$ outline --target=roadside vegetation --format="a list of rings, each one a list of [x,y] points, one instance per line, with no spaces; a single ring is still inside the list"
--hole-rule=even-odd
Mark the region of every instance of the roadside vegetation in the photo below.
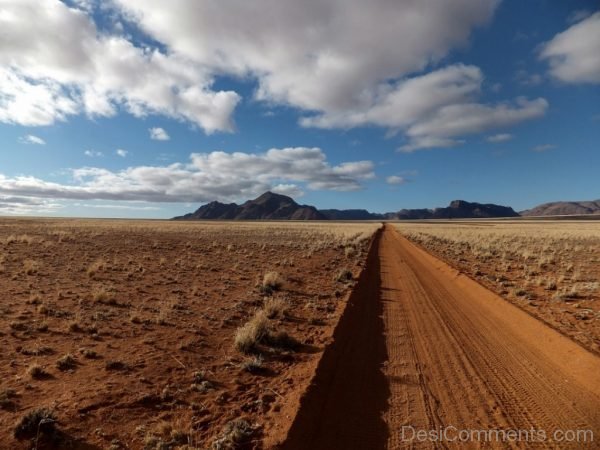
[[[364,265],[370,241],[379,224],[308,223],[290,222],[251,223],[26,219],[0,221],[0,345],[8,351],[0,353],[0,378],[4,380],[0,394],[0,440],[15,449],[26,448],[31,437],[40,439],[40,447],[60,438],[65,449],[84,441],[100,448],[121,449],[234,448],[281,434],[280,414],[292,414],[297,405],[290,403],[310,382],[310,369],[330,339],[356,277]],[[70,422],[75,417],[86,417],[86,427]],[[110,419],[119,410],[118,422]]]
[[[405,236],[514,303],[576,339],[592,350],[599,352],[600,334],[600,223],[593,221],[574,222],[560,221],[456,221],[433,223],[399,223],[395,226]]]

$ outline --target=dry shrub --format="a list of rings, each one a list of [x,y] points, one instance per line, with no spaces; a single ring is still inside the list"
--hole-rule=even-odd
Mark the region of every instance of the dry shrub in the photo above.
[[[272,319],[285,316],[288,312],[288,306],[286,302],[281,298],[268,297],[264,300],[264,304],[263,309],[266,315],[270,319]]]
[[[341,282],[347,282],[352,280],[353,279],[353,275],[351,271],[349,269],[345,268],[339,271],[336,276],[336,281]]]
[[[50,435],[55,431],[55,427],[57,420],[53,410],[46,408],[38,408],[30,411],[23,416],[16,425],[14,429],[14,436],[19,439],[32,438],[42,435]]]
[[[243,353],[249,353],[256,351],[257,345],[270,333],[270,326],[268,318],[264,311],[258,311],[248,322],[236,331],[234,343],[237,350]]]
[[[0,392],[0,409],[6,409],[4,410],[13,409],[15,406],[14,399],[17,395],[16,391],[12,389],[5,389]]]
[[[64,371],[70,370],[75,368],[77,363],[76,359],[70,354],[66,354],[56,361],[56,366],[59,370]]]
[[[284,281],[280,274],[272,271],[273,272],[268,272],[264,275],[261,287],[263,291],[269,293],[273,291],[279,290],[283,285]]]
[[[35,364],[30,365],[27,370],[27,374],[33,379],[43,379],[49,377],[49,373],[41,366],[38,364],[33,363]]]
[[[241,447],[250,440],[256,430],[250,423],[243,419],[235,419],[226,424],[221,434],[211,445],[212,450],[233,450]]]
[[[266,313],[264,310],[259,310],[248,323],[237,329],[234,342],[236,349],[245,354],[256,352],[259,344],[263,344],[284,349],[295,349],[299,344],[297,340],[284,331],[279,331],[273,330]]]

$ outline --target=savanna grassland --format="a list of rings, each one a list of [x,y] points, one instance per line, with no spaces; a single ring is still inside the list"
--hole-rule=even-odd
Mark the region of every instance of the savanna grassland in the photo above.
[[[564,221],[466,221],[415,223],[400,223],[395,225],[402,234],[461,271],[571,338],[596,354],[600,353],[600,223],[596,221]]]
[[[294,417],[300,397],[312,378],[320,354],[328,343],[355,280],[363,266],[372,236],[380,224],[288,223],[182,223],[154,221],[2,219],[0,228],[0,442],[13,449],[38,448],[122,449],[233,448],[242,442],[251,447],[271,446],[284,437]]]

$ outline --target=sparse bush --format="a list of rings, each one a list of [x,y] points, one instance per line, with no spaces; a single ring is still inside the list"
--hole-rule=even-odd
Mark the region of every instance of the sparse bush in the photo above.
[[[85,348],[81,348],[79,351],[85,358],[90,359],[96,359],[100,356],[93,350]]]
[[[41,366],[37,364],[33,363],[35,364],[30,365],[27,370],[27,374],[33,379],[43,379],[49,377],[49,373]]]
[[[16,439],[34,438],[41,434],[44,435],[49,435],[54,432],[57,420],[56,416],[52,410],[47,408],[39,408],[28,411],[19,421],[14,428],[14,435]]]
[[[264,276],[262,282],[261,289],[262,287],[263,292],[268,293],[278,290],[283,286],[284,280],[278,272],[267,272]]]
[[[257,345],[262,341],[269,332],[269,321],[264,311],[258,311],[251,320],[237,330],[234,341],[236,349],[243,353],[250,353],[256,350]]]
[[[521,288],[515,288],[513,291],[513,293],[514,295],[519,297],[524,296],[527,294],[527,291]]]
[[[40,264],[35,261],[31,260],[25,260],[23,263],[24,272],[28,275],[33,275],[38,273],[39,269],[39,265]]]
[[[299,344],[297,340],[290,336],[284,331],[277,331],[273,330],[266,314],[265,310],[258,310],[251,320],[237,330],[234,341],[236,349],[243,353],[249,353],[256,352],[259,344],[263,344],[284,349],[295,349]]]
[[[287,314],[288,308],[286,303],[283,299],[279,298],[270,298],[265,298],[263,309],[266,315],[269,319],[273,319],[277,317],[284,316]]]
[[[256,429],[248,422],[242,419],[235,419],[226,424],[221,434],[211,445],[212,450],[233,450],[239,448],[250,440]]]
[[[345,268],[339,271],[336,276],[336,281],[341,282],[347,282],[352,280],[353,279],[353,275],[351,271],[349,269]]]
[[[63,356],[56,362],[56,366],[59,370],[64,371],[71,370],[75,368],[77,363],[76,359],[71,354],[67,354]]]
[[[93,293],[93,300],[98,303],[111,305],[115,305],[117,304],[114,292],[108,288],[102,287],[97,287]]]
[[[256,373],[262,370],[264,366],[264,362],[262,356],[258,355],[259,356],[254,356],[247,359],[242,362],[240,366],[243,370],[252,373]]]
[[[97,260],[89,266],[86,272],[90,278],[94,278],[97,273],[105,269],[105,262],[101,260]]]
[[[111,360],[106,362],[105,367],[106,370],[123,371],[128,369],[129,367],[127,364],[121,361],[115,360]]]
[[[15,390],[11,389],[5,389],[0,392],[0,409],[4,409],[6,410],[14,408],[15,404],[14,399],[17,395]]]
[[[17,331],[27,331],[29,328],[26,323],[14,321],[11,321],[9,325],[12,330]]]
[[[83,329],[79,322],[80,321],[74,320],[70,322],[68,326],[68,330],[71,332],[81,332]]]

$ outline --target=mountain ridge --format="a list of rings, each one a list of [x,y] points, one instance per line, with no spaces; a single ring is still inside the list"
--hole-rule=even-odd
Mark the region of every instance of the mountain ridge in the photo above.
[[[484,204],[459,200],[452,201],[449,206],[431,209],[402,209],[396,212],[382,213],[372,213],[364,209],[350,209],[346,210],[332,209],[319,210],[313,206],[298,204],[290,197],[268,191],[255,199],[247,201],[240,205],[233,203],[228,204],[215,201],[209,202],[191,213],[173,218],[173,220],[396,220],[429,219],[480,218],[520,217],[511,207],[492,204]]]
[[[527,210],[522,211],[519,213],[523,216],[551,216],[574,215],[587,215],[600,214],[600,198],[599,200],[585,201],[560,201],[544,203]]]

